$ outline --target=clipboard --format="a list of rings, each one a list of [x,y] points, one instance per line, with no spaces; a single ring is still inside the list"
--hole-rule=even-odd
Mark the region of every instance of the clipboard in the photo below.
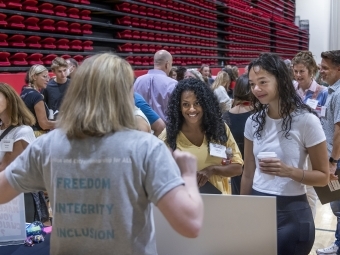
[[[339,180],[333,180],[335,181],[330,181],[327,186],[321,187],[314,187],[314,189],[322,205],[333,201],[340,200],[340,184]],[[337,169],[335,174],[339,176],[340,172],[340,169]]]
[[[201,193],[208,194],[222,194],[222,192],[214,186],[211,182],[207,181],[206,184],[199,188],[199,192]]]

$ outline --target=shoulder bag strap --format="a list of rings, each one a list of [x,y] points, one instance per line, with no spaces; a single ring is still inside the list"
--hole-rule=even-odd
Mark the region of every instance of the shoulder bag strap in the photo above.
[[[2,133],[0,137],[0,141],[14,128],[16,127],[12,125],[10,126]]]

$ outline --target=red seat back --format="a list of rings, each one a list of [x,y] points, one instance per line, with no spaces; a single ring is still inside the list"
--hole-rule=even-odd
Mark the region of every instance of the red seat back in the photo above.
[[[79,13],[79,9],[77,8],[69,8],[66,12],[68,16],[68,17],[76,19],[79,19],[80,18]]]
[[[37,6],[38,2],[35,0],[24,0],[22,4],[22,9],[23,11],[36,12],[38,11],[38,7]]]
[[[23,35],[19,35],[18,34],[11,36],[8,40],[7,39],[9,46],[16,47],[26,47],[26,44],[24,42],[25,36]]]
[[[9,35],[5,34],[0,33],[0,46],[3,47],[7,47],[8,46],[8,42],[5,40],[9,37],[7,36]]]
[[[27,18],[24,22],[25,25],[27,30],[30,30],[39,31],[40,29],[39,25],[38,27],[39,18],[34,17],[31,17]]]
[[[0,52],[0,66],[11,66],[11,62],[10,64],[8,57],[9,59],[10,53],[6,52]]]
[[[24,17],[19,15],[13,15],[7,19],[7,26],[13,28],[24,29],[25,27],[25,25],[23,23]]]
[[[69,31],[68,26],[68,22],[64,21],[59,21],[55,24],[56,32],[67,33]]]
[[[41,48],[41,44],[39,42],[41,39],[41,37],[37,36],[32,36],[28,37],[25,41],[25,42],[27,46],[27,47],[34,48]]]
[[[82,33],[85,34],[92,34],[92,25],[88,24],[83,24],[82,27]]]
[[[83,49],[82,44],[83,43],[79,40],[73,40],[71,41],[70,41],[69,45],[71,50],[81,50]]]
[[[55,29],[54,25],[55,21],[50,19],[46,19],[42,20],[39,24],[39,26],[41,29],[42,30],[51,32],[55,31]]]
[[[43,48],[51,49],[55,49],[56,47],[55,43],[56,39],[51,37],[48,37],[40,41],[41,44]]]
[[[86,42],[85,40],[82,44],[84,45],[82,45],[84,50],[93,50],[93,46],[92,48],[93,42],[88,40]]]
[[[54,54],[49,54],[42,58],[43,63],[46,65],[51,65],[52,61],[58,56]]]
[[[54,7],[54,9],[55,15],[65,17],[67,16],[66,11],[67,8],[66,7],[61,5],[58,5]]]
[[[57,49],[69,50],[68,49],[70,48],[68,44],[69,44],[69,40],[64,38],[63,38],[61,39],[60,39],[55,42]]]
[[[53,8],[53,4],[49,3],[43,3],[38,6],[38,10],[39,12],[44,14],[53,15],[54,13]]]
[[[91,20],[90,13],[91,15],[91,11],[89,10],[83,10],[81,11],[80,12],[80,18],[86,20]]]
[[[9,58],[10,62],[12,63],[10,64],[17,65],[28,65],[28,64],[26,60],[27,54],[22,52],[18,53],[16,53]]]
[[[44,64],[42,60],[41,59],[43,56],[43,54],[38,53],[34,53],[32,54],[26,58],[27,61],[29,65],[34,65],[38,64],[42,65]]]

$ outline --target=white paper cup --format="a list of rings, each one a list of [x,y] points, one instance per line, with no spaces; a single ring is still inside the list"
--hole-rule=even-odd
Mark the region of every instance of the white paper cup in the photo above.
[[[276,156],[278,155],[274,152],[260,152],[257,156],[257,157],[259,161],[263,159],[274,158],[278,157]],[[269,181],[275,179],[275,176],[267,174],[264,174],[262,175],[264,179]]]

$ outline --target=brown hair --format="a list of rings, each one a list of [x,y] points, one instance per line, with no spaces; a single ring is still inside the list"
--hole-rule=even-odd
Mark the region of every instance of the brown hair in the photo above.
[[[302,64],[308,69],[309,73],[315,76],[318,69],[317,65],[314,59],[312,52],[308,51],[301,51],[291,60],[292,66],[299,64]]]
[[[246,101],[251,101],[251,95],[252,95],[249,83],[249,79],[247,74],[243,74],[237,79],[235,87],[233,91],[234,101],[234,105]]]
[[[340,50],[332,50],[334,51],[329,51],[323,52],[322,51],[321,56],[323,59],[327,59],[331,60],[332,64],[337,65],[335,66],[340,66]]]
[[[110,53],[98,54],[86,59],[79,67],[72,80],[61,106],[57,126],[64,130],[69,138],[83,138],[91,136],[101,136],[127,128],[132,129],[136,128],[134,112],[134,102],[132,93],[134,78],[134,73],[129,63],[123,59]]]
[[[203,69],[206,67],[210,68],[209,69],[209,75],[210,73],[209,77],[211,78],[211,71],[210,66],[206,64],[202,64],[199,70],[200,73],[202,74]]]
[[[68,66],[68,64],[65,59],[64,59],[60,57],[56,57],[52,62],[51,67],[52,71],[56,69],[56,68],[63,67],[67,68]]]
[[[7,106],[6,110],[8,115],[9,116],[11,121],[11,125],[19,126],[24,125],[33,126],[36,122],[34,115],[32,114],[23,101],[12,87],[8,84],[4,83],[0,83],[0,92],[4,95],[7,100]]]

